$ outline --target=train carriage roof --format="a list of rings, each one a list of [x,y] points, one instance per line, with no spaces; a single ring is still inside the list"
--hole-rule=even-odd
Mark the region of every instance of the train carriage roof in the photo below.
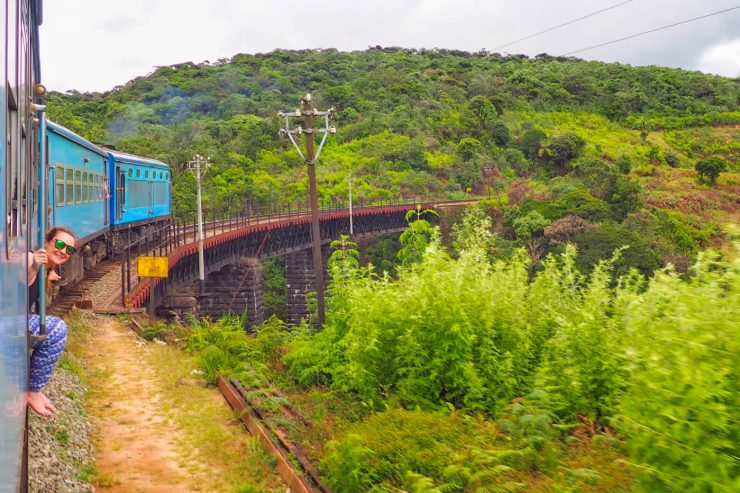
[[[108,149],[107,151],[115,161],[130,164],[159,168],[169,170],[169,165],[163,162],[157,160],[138,156]]]
[[[107,157],[108,151],[90,142],[66,128],[47,119],[47,130],[53,132],[66,138],[71,141],[76,143],[104,157]]]

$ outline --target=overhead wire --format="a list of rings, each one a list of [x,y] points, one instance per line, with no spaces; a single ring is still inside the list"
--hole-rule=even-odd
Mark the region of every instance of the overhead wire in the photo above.
[[[627,0],[622,2],[577,18],[558,25],[538,32],[493,48],[492,51],[495,51],[507,46],[529,39],[554,30],[574,23],[607,11],[618,7],[633,1],[634,0]]]
[[[576,50],[565,53],[560,56],[566,56],[571,55],[585,51],[612,44],[630,39],[647,34],[695,21],[734,10],[739,9],[740,5],[714,12],[664,26],[635,34],[614,40],[595,45],[589,47]]]

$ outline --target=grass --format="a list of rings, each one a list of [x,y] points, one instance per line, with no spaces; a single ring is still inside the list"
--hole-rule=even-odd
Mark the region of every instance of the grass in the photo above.
[[[152,367],[161,386],[159,398],[166,413],[166,422],[179,430],[174,440],[182,458],[179,465],[196,479],[196,486],[204,491],[265,492],[284,491],[285,488],[275,474],[275,462],[237,421],[217,389],[204,387],[199,376],[190,375],[196,365],[191,358],[175,347],[151,343],[146,343],[145,360]],[[85,356],[92,345],[104,345],[105,341],[93,339],[102,319],[75,310],[65,318],[69,327],[68,343],[60,365],[76,375],[89,390],[82,398],[84,405],[89,408],[89,398],[102,403],[110,397],[112,368],[93,366]],[[95,465],[79,465],[77,477],[102,488],[119,485],[122,481],[113,475],[101,472]],[[158,336],[164,332],[161,324],[146,328]],[[112,443],[113,451],[120,451],[124,443]],[[61,444],[66,440],[63,432],[55,435]],[[122,323],[128,322],[129,317],[115,317]]]
[[[68,430],[64,429],[55,432],[54,435],[56,439],[60,444],[64,446],[68,444],[70,439],[70,435]]]
[[[170,421],[180,432],[175,439],[178,450],[187,460],[181,465],[194,475],[217,468],[219,473],[212,487],[219,491],[283,491],[284,487],[275,475],[274,460],[262,448],[255,437],[250,436],[236,418],[217,389],[205,387],[205,381],[191,373],[197,367],[194,359],[175,347],[149,343],[147,361],[154,369],[162,389],[162,405]],[[245,484],[245,478],[249,478],[249,484]],[[192,461],[196,456],[200,462]]]

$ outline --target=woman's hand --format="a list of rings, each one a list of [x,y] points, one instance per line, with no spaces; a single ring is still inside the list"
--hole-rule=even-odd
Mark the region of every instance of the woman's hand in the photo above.
[[[61,276],[54,271],[52,271],[54,270],[50,271],[48,277],[49,281],[53,282],[58,281],[62,279]]]
[[[45,249],[41,248],[33,253],[33,260],[32,267],[35,272],[39,271],[42,265],[46,265],[48,262],[48,254]]]

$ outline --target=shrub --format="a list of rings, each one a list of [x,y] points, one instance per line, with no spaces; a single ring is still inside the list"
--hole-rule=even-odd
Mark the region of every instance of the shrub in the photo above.
[[[644,294],[632,304],[626,322],[627,347],[625,352],[630,358],[630,383],[619,405],[618,427],[626,436],[626,443],[640,476],[640,490],[652,492],[717,492],[737,490],[740,473],[740,426],[740,346],[738,262],[720,262],[716,254],[704,253],[699,258],[690,281],[684,283],[674,272],[664,271],[657,275]]]
[[[675,168],[679,167],[680,163],[680,158],[675,153],[669,152],[665,154],[665,160],[668,165],[673,168]]]
[[[715,157],[709,157],[698,161],[695,166],[695,169],[701,180],[708,182],[712,185],[715,185],[717,179],[721,173],[727,170],[727,163],[722,159]]]
[[[622,247],[627,247],[620,255],[614,264],[616,277],[625,274],[631,269],[637,269],[642,275],[649,276],[660,267],[659,257],[644,238],[622,226],[614,224],[604,224],[600,228],[578,233],[574,236],[574,240],[580,252],[576,259],[577,267],[587,272],[594,268],[601,259],[609,258],[614,251]]]
[[[528,455],[528,451],[497,443],[498,433],[490,423],[469,418],[460,413],[429,413],[418,410],[407,411],[398,408],[375,414],[353,426],[352,431],[340,439],[328,442],[322,466],[328,483],[336,491],[350,492],[403,490],[408,491],[520,491],[524,485],[514,480],[511,473],[514,467],[522,465],[521,457]]]

